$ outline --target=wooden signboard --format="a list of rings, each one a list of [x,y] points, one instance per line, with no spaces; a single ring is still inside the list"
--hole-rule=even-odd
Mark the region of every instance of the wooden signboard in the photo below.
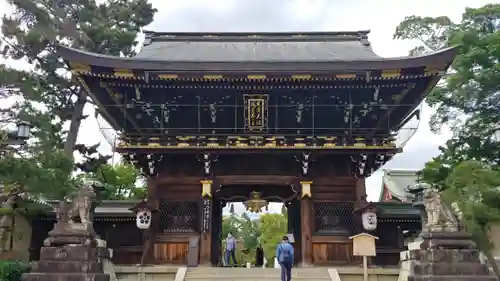
[[[362,233],[348,238],[352,239],[353,243],[353,255],[356,256],[376,256],[376,251],[375,240],[379,239],[377,237],[366,233]]]
[[[364,281],[368,281],[368,266],[367,257],[372,256],[376,256],[376,245],[375,241],[378,237],[365,233],[362,233],[349,237],[353,242],[353,256],[362,256],[363,260],[363,269]]]

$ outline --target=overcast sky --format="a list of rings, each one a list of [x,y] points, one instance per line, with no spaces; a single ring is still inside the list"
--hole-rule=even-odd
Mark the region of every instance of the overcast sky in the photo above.
[[[416,42],[405,42],[392,40],[392,35],[396,26],[408,15],[430,16],[448,16],[457,22],[466,7],[478,7],[494,1],[472,0],[385,0],[381,1],[367,0],[338,1],[332,0],[219,0],[215,1],[197,0],[149,0],[158,10],[153,23],[146,29],[155,31],[188,32],[235,32],[310,31],[337,31],[370,30],[369,38],[376,53],[384,57],[405,56]],[[428,123],[432,110],[425,106],[418,131],[406,145],[404,151],[387,164],[384,168],[411,169],[421,169],[425,163],[438,153],[438,148],[450,135],[446,133],[435,135],[430,132]],[[79,142],[94,144],[100,137],[96,120],[90,118],[83,123],[79,137]],[[367,192],[370,200],[378,200],[381,184],[382,171],[379,171],[367,180]],[[102,152],[107,153],[112,150],[101,137],[103,143],[101,146]],[[8,12],[7,6],[4,4],[0,6],[0,15]],[[281,211],[281,206],[273,206],[272,211]],[[236,208],[241,211],[242,206]]]

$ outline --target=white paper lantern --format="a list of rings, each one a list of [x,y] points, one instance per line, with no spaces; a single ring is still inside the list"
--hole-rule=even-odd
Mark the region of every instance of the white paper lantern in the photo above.
[[[151,223],[151,211],[147,210],[142,210],[136,213],[136,224],[139,229],[147,229],[150,227]]]
[[[374,212],[368,211],[363,213],[362,214],[362,224],[364,229],[368,231],[374,231],[377,227],[377,214]]]

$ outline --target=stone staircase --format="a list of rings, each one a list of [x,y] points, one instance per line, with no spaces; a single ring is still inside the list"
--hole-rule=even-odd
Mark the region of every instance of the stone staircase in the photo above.
[[[199,267],[197,268],[188,268],[184,281],[276,281],[280,280],[280,269],[270,268],[208,268]],[[327,268],[294,268],[292,271],[292,280],[295,281],[299,280],[320,281],[331,281],[329,273]]]

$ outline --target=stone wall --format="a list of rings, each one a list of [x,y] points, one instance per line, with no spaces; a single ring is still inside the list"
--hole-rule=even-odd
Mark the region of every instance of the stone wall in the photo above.
[[[30,251],[32,230],[30,222],[26,218],[22,216],[16,216],[14,220],[14,225],[12,233],[8,238],[6,242],[7,248],[9,251],[0,254],[0,260],[8,259],[10,260],[14,260],[29,261],[30,255]],[[12,248],[9,246],[12,245]]]

